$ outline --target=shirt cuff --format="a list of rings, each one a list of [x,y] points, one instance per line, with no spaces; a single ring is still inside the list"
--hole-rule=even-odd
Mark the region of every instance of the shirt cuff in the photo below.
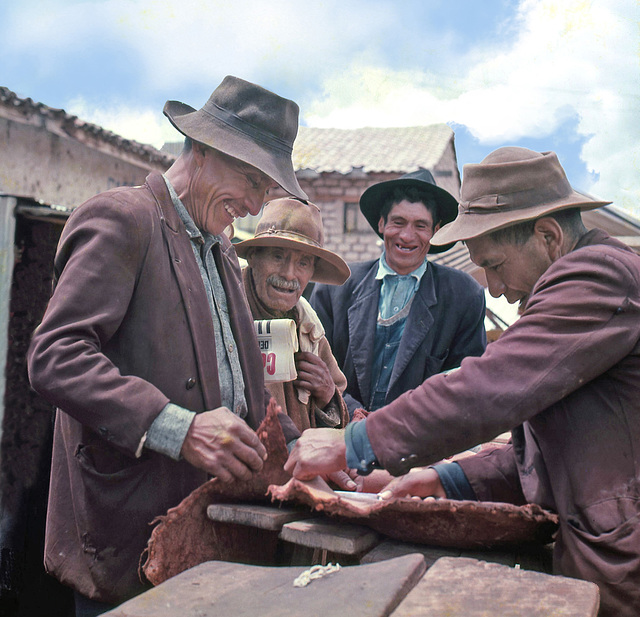
[[[356,469],[359,475],[369,475],[376,467],[380,467],[379,463],[373,451],[366,429],[366,418],[347,425],[345,433],[346,453],[347,466],[351,469]]]
[[[473,489],[462,469],[455,461],[451,463],[443,463],[432,466],[437,472],[448,499],[465,500],[478,501]]]
[[[169,403],[163,409],[153,422],[143,438],[143,443],[144,447],[166,455],[175,460],[180,460],[180,454],[182,446],[194,417],[196,416],[195,412],[185,409],[177,405]]]

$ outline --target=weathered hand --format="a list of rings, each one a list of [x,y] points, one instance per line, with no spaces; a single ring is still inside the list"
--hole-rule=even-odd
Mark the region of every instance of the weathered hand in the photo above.
[[[440,497],[447,497],[438,475],[434,468],[415,468],[405,475],[395,478],[385,487],[379,493],[383,499],[388,499],[394,497],[402,498],[409,497],[423,498],[430,497],[442,498]]]
[[[377,493],[387,486],[394,478],[389,472],[383,469],[376,469],[367,475],[361,475],[354,469],[347,470],[350,477],[357,484],[356,492]]]
[[[339,490],[356,491],[358,487],[357,483],[352,479],[346,470],[341,470],[324,475],[324,479],[328,484],[331,483],[337,486]]]
[[[266,450],[253,430],[240,418],[224,406],[216,409],[198,414],[194,417],[182,447],[181,454],[188,462],[227,483],[232,481],[245,480],[251,477],[252,473],[261,470],[266,456]]]
[[[315,398],[319,407],[324,408],[330,401],[334,395],[336,387],[326,363],[318,356],[310,352],[297,352],[295,355],[295,362],[298,375],[297,379],[293,382],[295,386],[303,388],[309,391]]]
[[[346,469],[346,447],[343,430],[328,428],[319,428],[317,429],[307,429],[297,441],[284,467],[286,471],[296,478],[302,480],[309,480],[319,475],[324,477],[331,473]]]

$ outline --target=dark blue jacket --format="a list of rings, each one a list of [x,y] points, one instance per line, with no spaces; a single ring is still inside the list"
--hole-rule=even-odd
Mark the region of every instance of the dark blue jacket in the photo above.
[[[390,402],[406,391],[415,388],[431,375],[458,366],[465,356],[480,356],[486,347],[484,289],[470,275],[452,268],[430,263],[422,279],[407,320],[387,393],[386,403]],[[348,382],[344,397],[351,415],[358,406],[367,409],[371,396],[371,372],[379,297],[382,281],[375,278],[379,260],[350,264],[352,275],[343,286],[316,284],[310,301],[321,320],[334,355]]]

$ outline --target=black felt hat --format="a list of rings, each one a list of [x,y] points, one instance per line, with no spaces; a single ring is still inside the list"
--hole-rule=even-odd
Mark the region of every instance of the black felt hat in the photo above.
[[[428,169],[421,169],[404,175],[399,178],[375,184],[365,190],[360,199],[360,210],[379,237],[383,237],[378,228],[378,224],[381,214],[382,207],[388,195],[399,187],[414,187],[434,198],[436,203],[439,221],[442,226],[454,220],[458,211],[458,202],[451,194],[436,185],[433,176]],[[438,246],[431,245],[429,253],[440,253],[452,248],[453,244]]]

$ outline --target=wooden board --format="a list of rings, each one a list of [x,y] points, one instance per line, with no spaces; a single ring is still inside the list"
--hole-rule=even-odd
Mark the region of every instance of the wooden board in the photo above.
[[[466,557],[513,567],[517,565],[523,569],[548,573],[552,573],[552,545],[527,545],[492,549],[478,550],[449,548],[402,542],[386,539],[374,547],[360,558],[360,564],[373,563],[413,553],[421,553],[424,557],[428,569],[441,557]]]
[[[284,524],[294,521],[309,518],[311,513],[291,508],[279,508],[271,506],[252,504],[213,504],[208,506],[207,511],[208,518],[213,521],[246,525],[267,530],[279,531]]]
[[[552,615],[560,617],[596,617],[599,605],[599,590],[595,584],[580,580],[511,568],[503,565],[466,558],[443,557],[436,562],[403,601],[392,617],[485,617],[489,614],[493,617],[548,617]]]
[[[288,567],[280,568],[253,566],[216,561],[203,563],[170,579],[104,615],[111,617],[217,617],[225,616],[242,617],[298,617],[302,615],[343,615],[347,606],[349,617],[388,617],[425,572],[424,558],[414,554],[375,564],[345,567],[322,578],[312,581],[308,586],[299,588],[293,586],[293,582],[306,568]]]
[[[372,548],[379,540],[379,535],[368,527],[326,519],[309,519],[311,520],[295,521],[284,525],[280,534],[281,539],[299,545],[326,550],[336,553],[351,555],[359,554]]]

